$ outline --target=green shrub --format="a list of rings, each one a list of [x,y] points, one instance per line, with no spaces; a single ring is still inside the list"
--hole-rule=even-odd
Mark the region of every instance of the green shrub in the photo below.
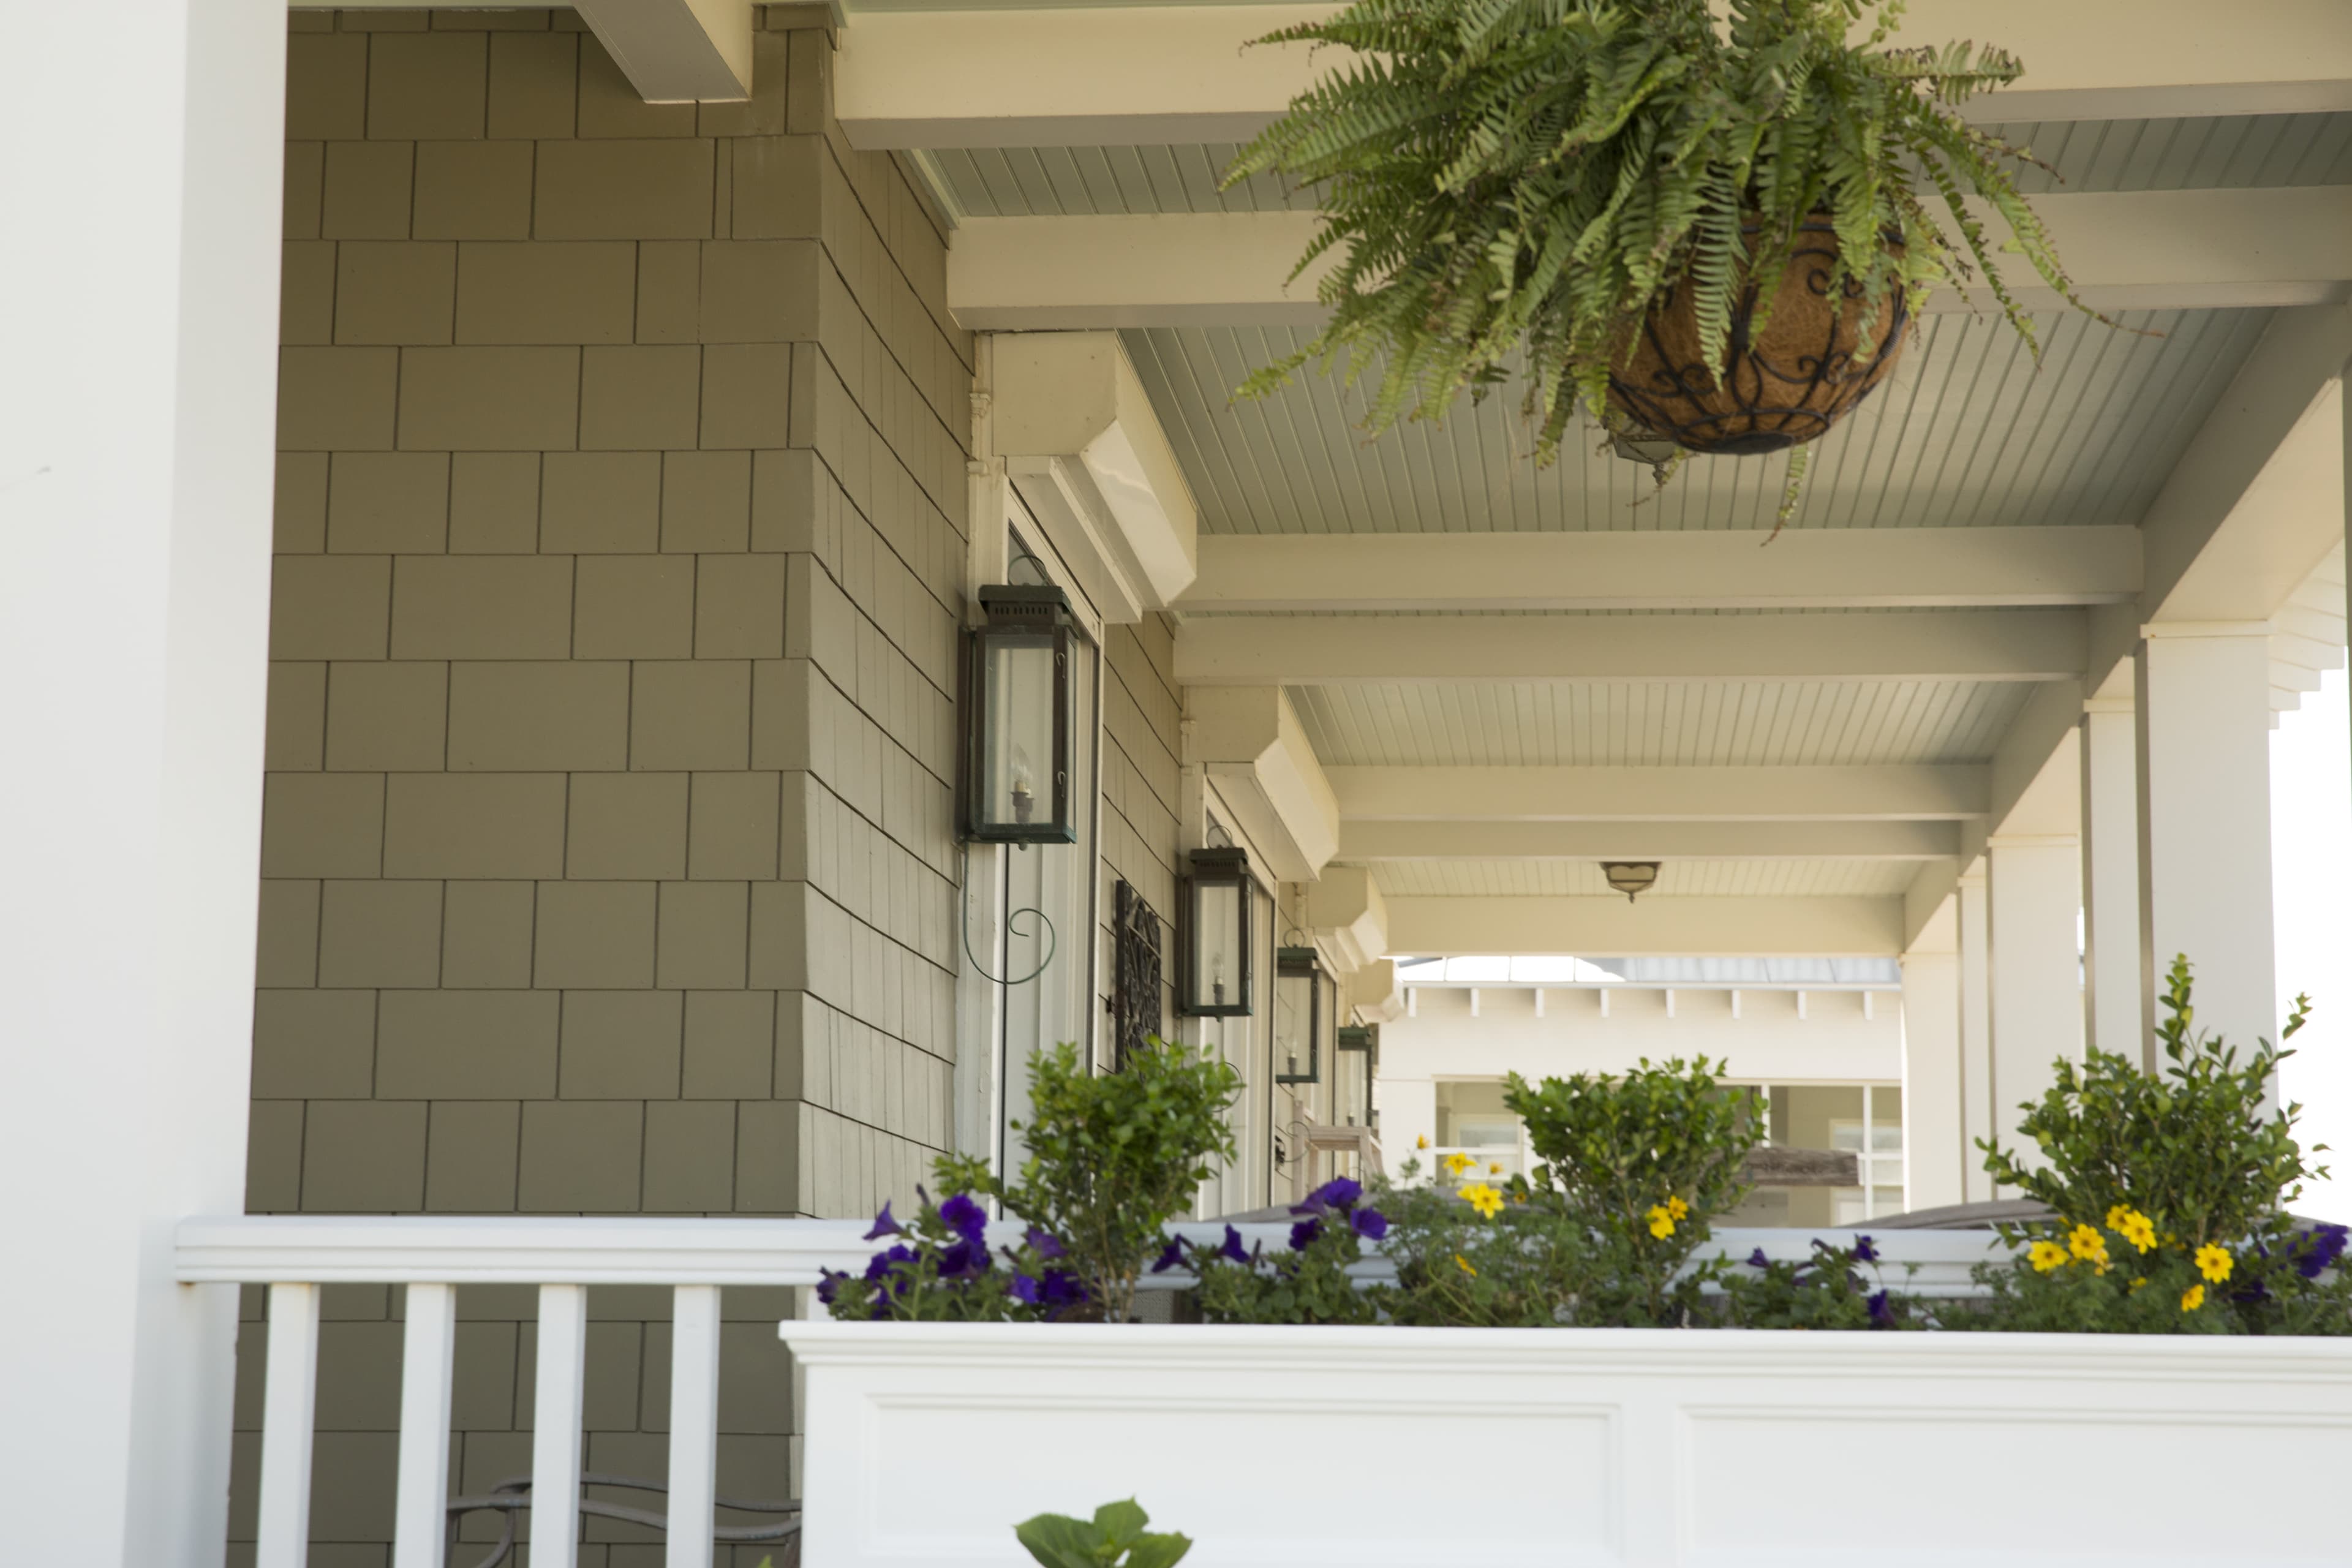
[[[1497,1190],[1502,1202],[1480,1201],[1477,1189],[1491,1184],[1474,1184],[1472,1200],[1445,1186],[1410,1184],[1379,1194],[1388,1223],[1384,1250],[1396,1268],[1396,1283],[1371,1292],[1394,1322],[1418,1326],[1510,1327],[1572,1326],[1594,1321],[1597,1304],[1610,1294],[1600,1282],[1592,1227],[1553,1191],[1534,1191],[1516,1176]],[[1408,1184],[1419,1177],[1418,1162],[1409,1161],[1400,1173]]]
[[[1710,1238],[1712,1220],[1737,1205],[1747,1190],[1741,1163],[1762,1136],[1743,1098],[1727,1091],[1716,1077],[1721,1067],[1702,1057],[1653,1067],[1645,1057],[1635,1069],[1612,1079],[1584,1073],[1532,1087],[1514,1073],[1507,1081],[1506,1106],[1525,1121],[1530,1143],[1542,1161],[1534,1185],[1557,1190],[1568,1213],[1591,1226],[1596,1281],[1611,1281],[1612,1300],[1591,1304],[1612,1321],[1668,1325],[1689,1322],[1699,1309],[1702,1286],[1721,1269],[1711,1263],[1685,1271],[1696,1249]]]
[[[2326,1174],[2308,1163],[2293,1133],[2300,1105],[2265,1108],[2279,1063],[2294,1053],[2262,1040],[2246,1058],[2205,1031],[2194,1030],[2192,973],[2185,957],[2175,957],[2162,1000],[2167,1016],[2158,1028],[2165,1066],[2152,1075],[2126,1058],[2090,1047],[2082,1065],[2060,1059],[2052,1087],[2025,1110],[2018,1128],[2039,1147],[2041,1162],[2030,1163],[1990,1140],[1979,1142],[1995,1181],[2050,1206],[2055,1221],[2003,1229],[2022,1252],[2010,1263],[1977,1270],[1993,1293],[1980,1314],[1954,1314],[1953,1326],[2053,1331],[2347,1333],[2352,1285],[2335,1266],[2347,1246],[2345,1226],[2298,1227],[2285,1211],[2307,1178]],[[2300,997],[2282,1033],[2282,1041],[2298,1032],[2309,1013],[2308,998]]]
[[[1157,1271],[1188,1263],[1197,1278],[1196,1298],[1206,1322],[1258,1324],[1370,1323],[1379,1318],[1374,1296],[1358,1289],[1349,1270],[1361,1260],[1363,1241],[1378,1241],[1390,1234],[1390,1222],[1380,1209],[1362,1203],[1363,1187],[1344,1176],[1326,1184],[1292,1209],[1294,1220],[1287,1251],[1267,1256],[1261,1246],[1244,1250],[1239,1232],[1228,1224],[1219,1247],[1171,1241],[1154,1267]]]
[[[1115,1073],[1095,1074],[1075,1044],[1033,1053],[1030,1061],[1030,1118],[1017,1124],[1030,1151],[1016,1182],[993,1184],[1007,1208],[1056,1240],[1096,1310],[1110,1322],[1130,1318],[1137,1279],[1163,1242],[1164,1226],[1191,1209],[1212,1157],[1232,1158],[1235,1148],[1225,1115],[1242,1089],[1237,1073],[1211,1055],[1156,1038]]]

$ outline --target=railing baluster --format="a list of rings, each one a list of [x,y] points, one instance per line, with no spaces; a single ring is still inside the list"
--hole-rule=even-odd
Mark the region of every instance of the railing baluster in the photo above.
[[[255,1568],[304,1568],[307,1557],[319,1317],[319,1287],[305,1283],[275,1283],[269,1289],[262,1437]]]
[[[456,1288],[446,1284],[410,1284],[406,1289],[401,1415],[398,1451],[393,1568],[443,1568],[446,1531],[448,1444],[455,1327]]]
[[[551,1284],[540,1288],[539,1303],[530,1557],[535,1568],[575,1568],[583,1452],[583,1421],[586,1292],[580,1285]]]
[[[712,1563],[720,1293],[717,1286],[678,1286],[674,1293],[669,1455],[669,1503],[666,1568],[709,1568]]]

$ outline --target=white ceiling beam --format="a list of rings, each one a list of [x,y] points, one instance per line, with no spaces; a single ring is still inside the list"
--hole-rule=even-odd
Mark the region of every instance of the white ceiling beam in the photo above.
[[[2085,657],[2084,611],[2058,608],[1802,613],[1755,616],[1241,616],[1190,618],[1177,632],[1177,679],[1186,685],[1285,685],[1478,681],[1915,680],[2052,680],[2080,677]]]
[[[854,144],[869,149],[1174,144],[1247,141],[1334,62],[1302,47],[1244,48],[1249,38],[1337,9],[1334,5],[1207,5],[857,13],[843,35],[836,110]],[[2234,0],[2223,26],[2207,0],[1911,0],[1899,43],[1994,39],[2021,57],[2028,72],[2020,84],[1967,106],[1973,119],[2012,121],[2314,112],[2352,110],[2352,32],[2338,0]]]
[[[1726,531],[1216,535],[1199,540],[1200,574],[1178,603],[1186,611],[1670,610],[1674,609],[2035,606],[2120,603],[2137,597],[2142,580],[2139,531],[2131,526],[1813,529],[1786,531],[1776,540],[1766,531]]]
[[[1986,767],[1964,763],[1797,766],[1335,766],[1325,770],[1345,825],[1374,821],[1412,822],[1606,823],[1619,820],[1773,823],[1958,822],[1981,816],[1989,810],[1990,781]]]
[[[1335,258],[1328,255],[1296,282],[1289,276],[1319,224],[1313,212],[1270,212],[966,218],[959,227],[949,258],[949,305],[967,330],[1044,330],[1314,323],[1322,318],[1314,285]],[[2084,300],[2104,310],[2306,306],[2342,299],[2352,280],[2352,186],[2056,194],[2033,199]],[[2010,268],[2021,301],[2035,309],[2056,303],[2019,263]],[[1931,298],[1929,310],[1968,310],[1983,305],[1948,288]]]
[[[1337,858],[1345,861],[1496,859],[1644,860],[1713,859],[1739,860],[1821,859],[1918,861],[1955,857],[1959,851],[1958,826],[1948,821],[1788,823],[1622,820],[1605,822],[1444,822],[1343,821]]]
[[[742,100],[751,96],[752,79],[753,0],[572,0],[578,12],[638,92],[648,102]]]
[[[1881,956],[1899,953],[1904,934],[1903,900],[1898,897],[1646,897],[1632,901],[1615,896],[1488,898],[1407,897],[1390,900],[1391,951],[1402,954],[1486,953],[1601,953],[1624,956]]]

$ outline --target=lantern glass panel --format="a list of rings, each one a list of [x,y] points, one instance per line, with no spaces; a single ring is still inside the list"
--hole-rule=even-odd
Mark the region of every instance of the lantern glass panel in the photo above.
[[[1318,1081],[1322,1039],[1331,1020],[1324,977],[1311,949],[1283,949],[1277,956],[1272,1040],[1276,1082],[1301,1084]]]
[[[1180,993],[1182,1010],[1192,1016],[1245,1017],[1253,1011],[1251,941],[1254,885],[1243,851],[1226,847],[1194,850],[1184,891],[1184,928],[1180,933],[1183,955]]]
[[[1057,805],[1056,685],[1058,657],[1054,636],[993,633],[985,641],[983,739],[986,754],[982,776],[982,820],[987,825],[1017,832],[1054,822]]]

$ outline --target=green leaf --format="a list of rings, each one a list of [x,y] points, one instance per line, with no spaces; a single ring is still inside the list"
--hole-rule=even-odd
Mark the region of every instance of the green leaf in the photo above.
[[[1016,1537],[1038,1563],[1048,1568],[1098,1568],[1113,1560],[1101,1553],[1102,1535],[1094,1524],[1061,1514],[1040,1514],[1014,1527]]]
[[[1131,1545],[1124,1568],[1171,1568],[1188,1553],[1192,1544],[1189,1538],[1180,1533],[1149,1533],[1139,1536]]]

